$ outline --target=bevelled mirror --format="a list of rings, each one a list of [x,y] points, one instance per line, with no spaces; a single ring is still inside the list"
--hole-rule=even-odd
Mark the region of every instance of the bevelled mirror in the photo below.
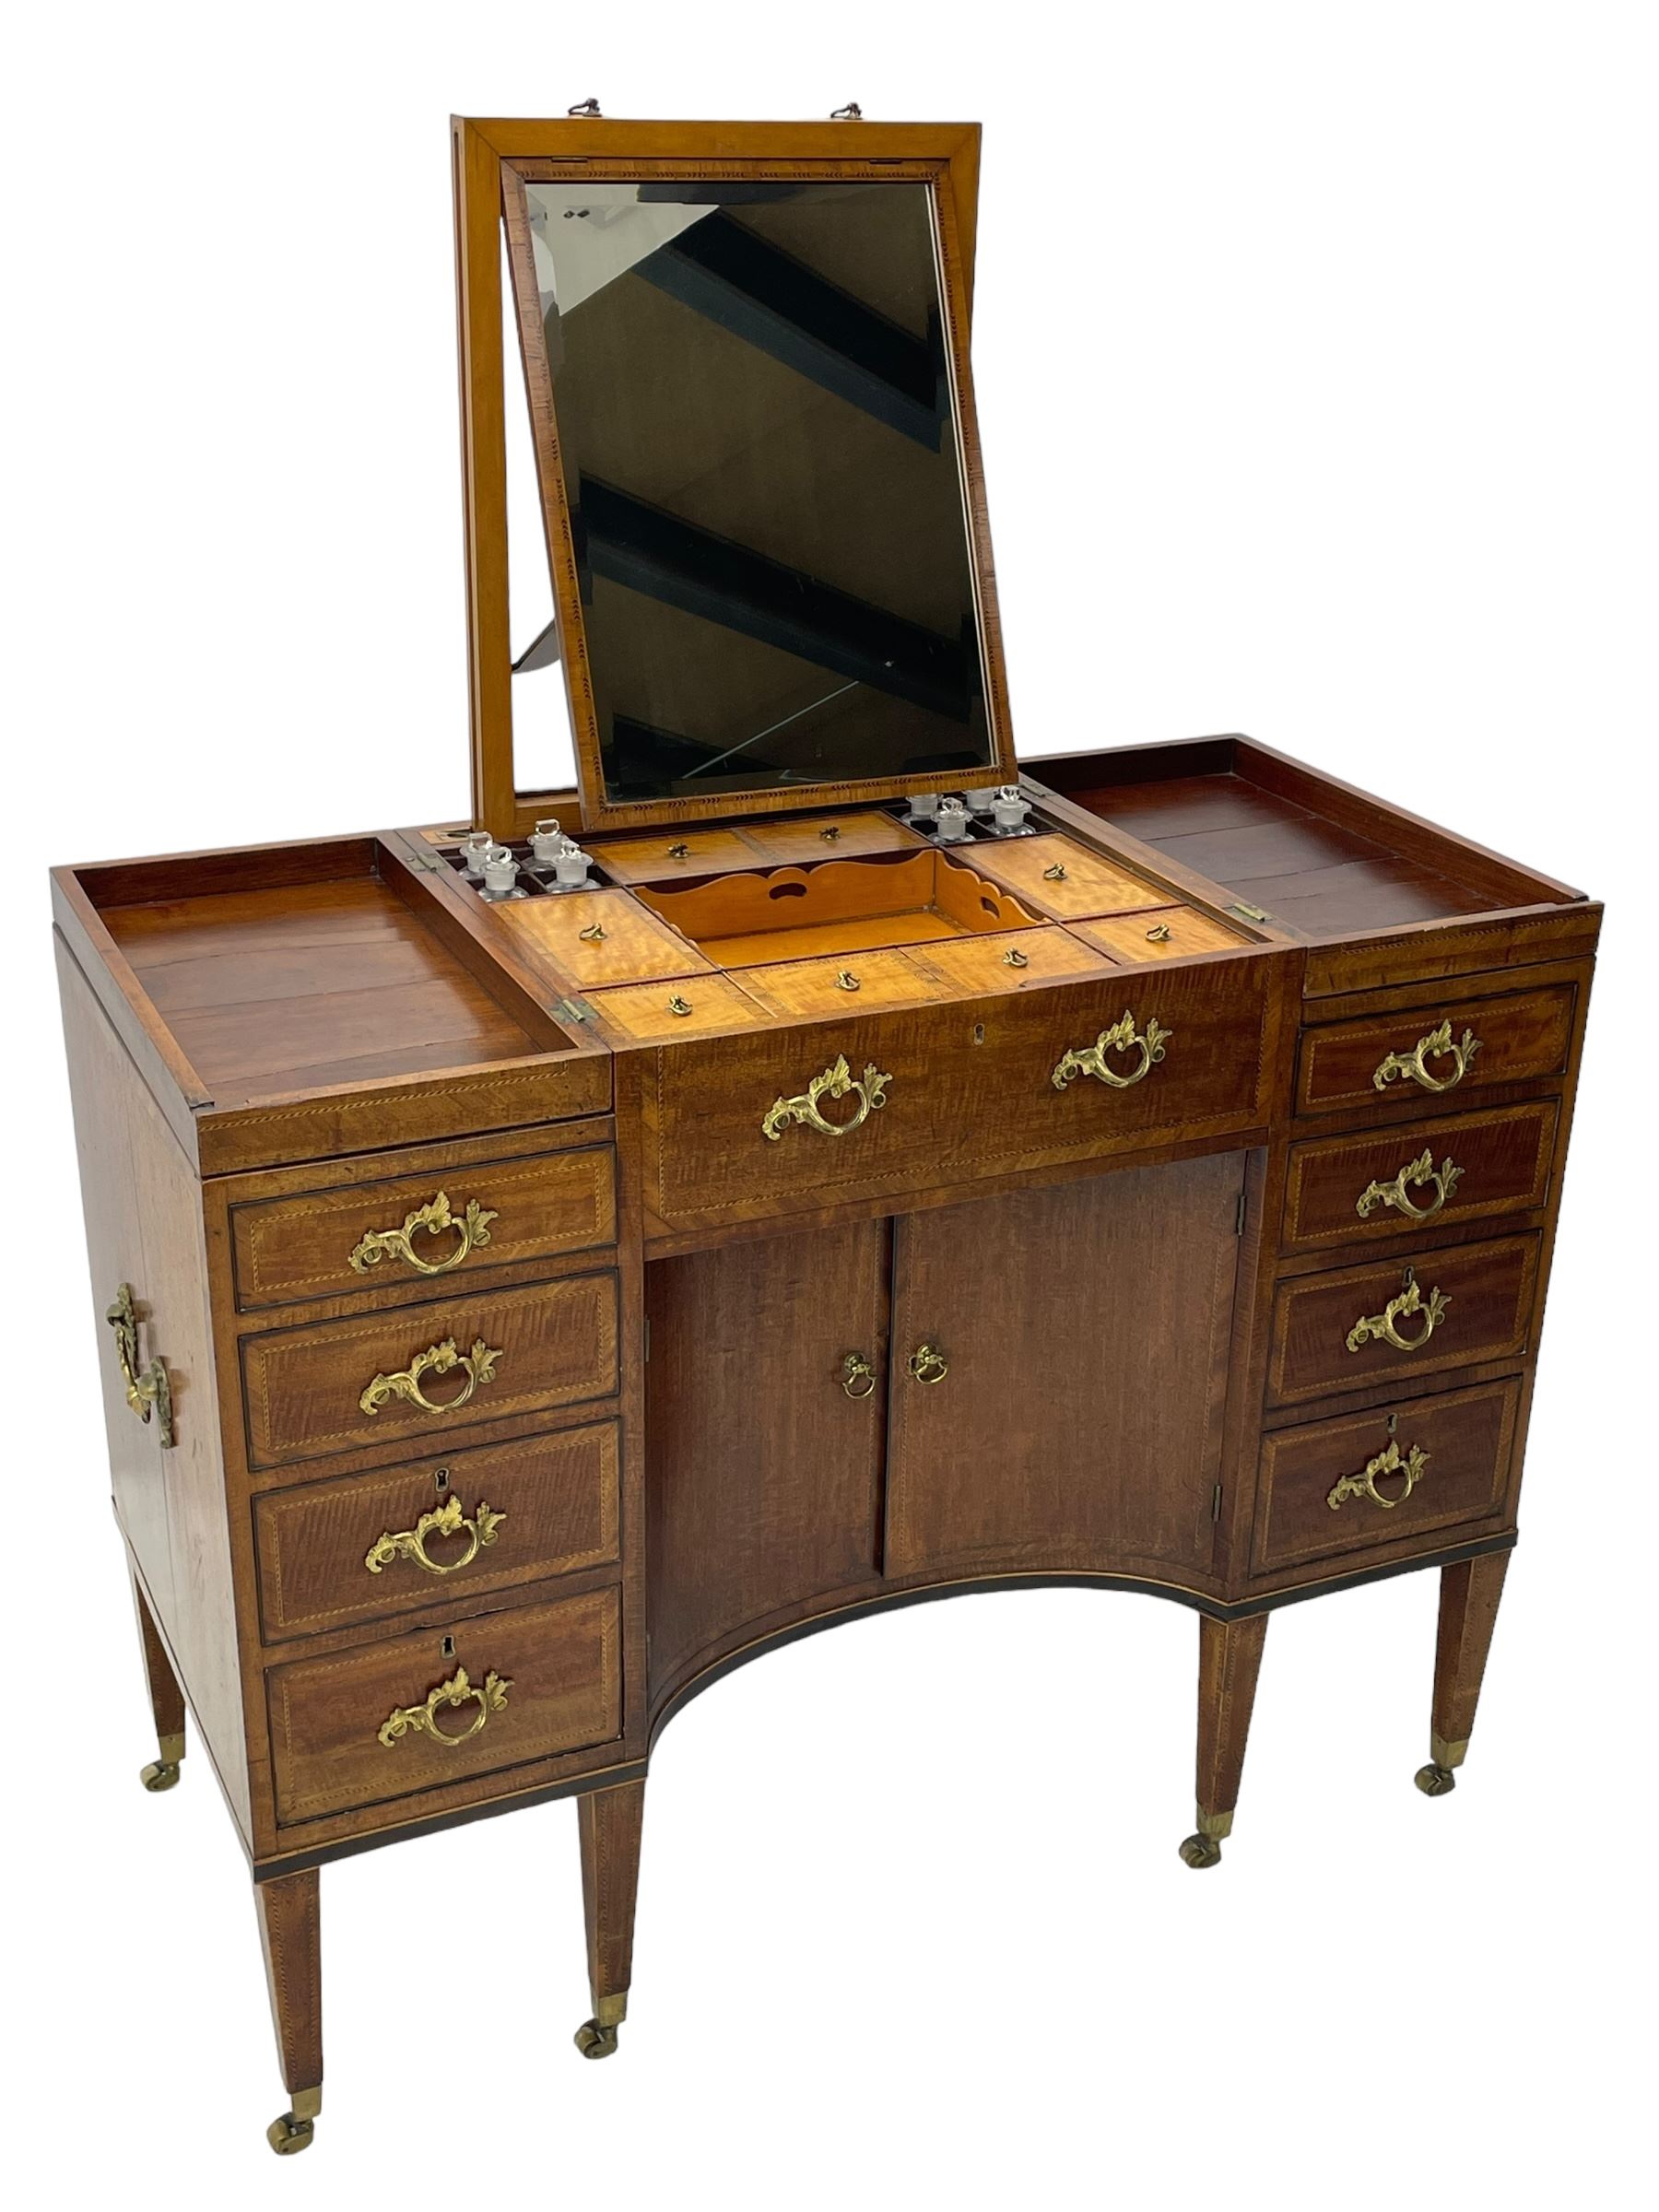
[[[589,826],[677,820],[1004,781],[1017,773],[1006,724],[965,354],[967,302],[944,160],[518,159],[500,165],[508,255],[556,614],[537,636],[515,639],[515,698],[528,682],[565,685]]]

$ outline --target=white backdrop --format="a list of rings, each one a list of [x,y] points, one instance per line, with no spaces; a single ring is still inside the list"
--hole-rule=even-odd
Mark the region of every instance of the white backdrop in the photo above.
[[[561,2201],[629,2206],[1266,2201],[1287,2207],[1609,2200],[1632,2158],[1650,2024],[1652,1414],[1631,1384],[1652,1360],[1652,995],[1634,978],[1654,888],[1654,16],[1644,6],[1340,5],[700,6],[88,5],[14,27],[6,137],[6,759],[10,772],[7,1653],[9,2159],[45,2164],[57,2191],[193,2206]],[[166,1798],[137,1788],[152,1739],[105,1485],[91,1312],[48,955],[45,864],[444,818],[465,810],[466,738],[446,115],[556,112],[593,92],[610,114],[981,117],[987,125],[974,356],[1017,730],[1023,753],[1243,729],[1604,895],[1611,905],[1531,1446],[1526,1509],[1473,1753],[1456,1795],[1431,1805],[1410,1786],[1425,1751],[1435,1587],[1418,1576],[1275,1617],[1235,1839],[1214,1874],[1178,1864],[1190,1817],[1196,1623],[1179,1607],[1077,1592],[959,1600],[814,1638],[735,1676],[686,1711],[653,1762],[632,2017],[617,2060],[584,2066],[569,2040],[586,2009],[573,1810],[559,1805],[347,1862],[324,1876],[328,2102],[311,2154],[279,2166],[262,2140],[280,2097],[244,1866],[204,1761]]]

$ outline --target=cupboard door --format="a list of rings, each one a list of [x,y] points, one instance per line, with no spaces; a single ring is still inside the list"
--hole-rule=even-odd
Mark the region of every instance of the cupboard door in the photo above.
[[[870,1222],[735,1244],[648,1265],[647,1503],[648,1605],[653,1700],[745,1639],[745,1631],[818,1595],[877,1583],[880,1479],[886,1430],[888,1235],[885,1222]]]
[[[1211,1558],[1245,1156],[1236,1153],[1152,1169],[1126,1171],[902,1218],[897,1226],[885,1569],[894,1578],[949,1566],[968,1571],[1094,1571],[1166,1577],[1206,1569]]]

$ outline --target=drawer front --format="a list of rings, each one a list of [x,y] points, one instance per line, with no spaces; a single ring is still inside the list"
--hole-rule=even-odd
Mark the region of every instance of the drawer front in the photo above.
[[[266,1675],[276,1806],[280,1826],[314,1819],[610,1741],[620,1734],[620,1609],[618,1591],[607,1589],[549,1604],[507,1609],[454,1624],[446,1636],[429,1629],[324,1658],[279,1665]]]
[[[1194,956],[1232,947],[1250,941],[1241,934],[1186,906],[1168,906],[1134,914],[1101,920],[1078,920],[1070,925],[1075,934],[1121,964],[1133,964]]]
[[[1110,1154],[1169,1131],[1199,1136],[1260,1126],[1267,1112],[1266,1033],[1270,981],[1278,965],[1271,955],[1206,968],[1082,983],[689,1045],[655,1056],[654,1143],[647,1147],[648,1194],[663,1222],[689,1228],[731,1218],[754,1218]]]
[[[1270,1369],[1270,1394],[1279,1404],[1367,1388],[1382,1380],[1404,1379],[1485,1360],[1520,1356],[1525,1346],[1534,1310],[1539,1253],[1536,1235],[1435,1251],[1404,1266],[1396,1262],[1304,1276],[1280,1285],[1276,1299]]]
[[[243,1312],[369,1290],[611,1245],[616,1238],[615,1150],[603,1145],[534,1159],[471,1165],[452,1172],[368,1182],[231,1207],[230,1218],[237,1305]]]
[[[1516,1424],[1520,1383],[1512,1381],[1406,1402],[1360,1416],[1293,1428],[1267,1435],[1263,1443],[1253,1560],[1258,1572],[1280,1570],[1496,1518],[1503,1512]]]
[[[1559,1076],[1565,1071],[1570,1055],[1575,993],[1570,982],[1494,998],[1463,1001],[1451,998],[1433,1005],[1303,1030],[1299,1055],[1298,1108],[1307,1113],[1457,1093],[1460,1100],[1498,1084]]]
[[[470,1596],[615,1561],[618,1537],[618,1457],[617,1424],[606,1422],[264,1496],[253,1505],[263,1630],[266,1642],[337,1629],[454,1597]]]
[[[1305,1142],[1290,1148],[1284,1222],[1284,1248],[1290,1252],[1347,1243],[1359,1244],[1403,1234],[1430,1220],[1448,1225],[1541,1207],[1547,1194],[1558,1115],[1556,1102],[1547,1100],[1476,1114],[1445,1117],[1419,1124],[1396,1124],[1381,1132]]]
[[[250,1464],[256,1468],[379,1445],[417,1435],[432,1437],[510,1417],[536,1414],[612,1394],[618,1386],[618,1277],[606,1271],[567,1277],[527,1289],[489,1293],[383,1312],[368,1320],[333,1322],[244,1338],[241,1346]]]

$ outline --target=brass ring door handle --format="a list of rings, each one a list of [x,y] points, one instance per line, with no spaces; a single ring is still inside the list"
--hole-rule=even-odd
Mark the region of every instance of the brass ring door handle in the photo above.
[[[768,1141],[777,1141],[791,1124],[806,1125],[829,1136],[841,1137],[860,1128],[871,1112],[886,1105],[885,1088],[893,1079],[869,1064],[865,1067],[862,1077],[853,1077],[845,1056],[841,1054],[833,1064],[810,1081],[805,1093],[790,1098],[779,1097],[762,1118],[761,1133]],[[856,1112],[844,1122],[828,1120],[819,1110],[820,1099],[840,1100],[854,1092],[859,1100]]]
[[[1100,1032],[1091,1046],[1068,1050],[1052,1071],[1051,1080],[1055,1089],[1062,1089],[1079,1075],[1090,1076],[1115,1088],[1127,1088],[1142,1080],[1165,1056],[1165,1047],[1172,1033],[1153,1018],[1148,1018],[1144,1035],[1137,1030],[1134,1014],[1127,1009],[1117,1023]],[[1139,1061],[1127,1074],[1120,1073],[1108,1063],[1107,1054],[1134,1053],[1138,1052]]]
[[[1360,1475],[1344,1475],[1328,1494],[1327,1505],[1336,1511],[1347,1499],[1366,1497],[1381,1509],[1393,1510],[1405,1503],[1424,1475],[1430,1454],[1414,1443],[1403,1457],[1396,1442],[1391,1441],[1385,1450],[1370,1460]],[[1376,1486],[1379,1477],[1398,1473],[1406,1477],[1404,1488],[1395,1496],[1386,1496]]]
[[[848,1398],[857,1401],[869,1397],[877,1387],[876,1372],[872,1364],[857,1352],[849,1352],[844,1358],[840,1385]]]
[[[1382,1313],[1359,1319],[1348,1333],[1346,1341],[1349,1352],[1359,1351],[1369,1340],[1385,1341],[1397,1349],[1409,1354],[1424,1347],[1446,1313],[1451,1300],[1437,1286],[1431,1288],[1425,1302],[1420,1288],[1413,1276],[1405,1289],[1388,1303]],[[1424,1324],[1418,1335],[1408,1339],[1398,1332],[1397,1322],[1422,1313]]]
[[[383,1533],[365,1556],[364,1566],[373,1575],[401,1558],[409,1559],[427,1572],[441,1576],[455,1573],[470,1564],[481,1549],[493,1544],[505,1513],[492,1510],[482,1500],[470,1516],[464,1514],[458,1498],[451,1495],[442,1506],[421,1514],[411,1531]],[[428,1536],[444,1537],[457,1535],[465,1531],[470,1538],[469,1547],[463,1556],[449,1561],[433,1560],[424,1548]]]
[[[906,1363],[909,1373],[919,1384],[932,1386],[943,1381],[949,1372],[948,1364],[937,1347],[929,1342],[924,1341],[910,1356]]]
[[[448,1747],[458,1747],[481,1732],[492,1713],[504,1711],[512,1681],[489,1670],[481,1688],[471,1683],[465,1667],[458,1667],[454,1676],[431,1691],[422,1702],[394,1710],[377,1731],[378,1742],[390,1748],[406,1733],[419,1733]],[[450,1734],[439,1725],[437,1715],[441,1707],[457,1708],[475,1700],[478,1711],[468,1726],[459,1734]]]
[[[501,1350],[488,1347],[482,1338],[476,1339],[468,1354],[459,1353],[454,1338],[447,1338],[418,1354],[406,1371],[377,1374],[359,1394],[359,1409],[371,1418],[394,1396],[404,1399],[427,1415],[441,1417],[454,1413],[469,1403],[477,1388],[493,1382]],[[459,1366],[466,1373],[465,1386],[454,1398],[440,1403],[429,1400],[420,1389],[424,1375],[448,1373]]]
[[[469,1200],[462,1217],[453,1216],[447,1194],[441,1190],[431,1200],[406,1215],[400,1228],[367,1231],[348,1256],[353,1271],[365,1274],[389,1256],[399,1258],[423,1276],[437,1276],[458,1266],[474,1249],[489,1244],[488,1224],[500,1217],[497,1210],[482,1207],[476,1199]],[[454,1248],[430,1262],[417,1254],[412,1242],[417,1233],[436,1236],[453,1230],[460,1239]]]
[[[1409,1077],[1429,1092],[1446,1092],[1461,1082],[1480,1048],[1480,1041],[1467,1027],[1455,1043],[1451,1035],[1451,1021],[1449,1017],[1433,1030],[1419,1039],[1408,1053],[1390,1052],[1373,1071],[1373,1088],[1382,1092],[1398,1077]],[[1453,1072],[1442,1079],[1429,1072],[1428,1059],[1450,1056],[1455,1063]]]
[[[114,1331],[117,1358],[128,1406],[145,1425],[155,1416],[160,1447],[171,1448],[175,1442],[170,1378],[164,1362],[159,1356],[141,1368],[139,1362],[138,1323],[131,1287],[124,1283],[118,1287],[117,1296],[106,1311],[106,1319]]]
[[[1449,1155],[1436,1171],[1431,1149],[1426,1147],[1418,1159],[1407,1164],[1388,1182],[1373,1181],[1356,1201],[1356,1213],[1366,1219],[1379,1206],[1394,1208],[1413,1221],[1428,1221],[1440,1212],[1451,1197],[1464,1171]],[[1408,1195],[1409,1188],[1433,1185],[1434,1196],[1427,1206],[1418,1206]]]

